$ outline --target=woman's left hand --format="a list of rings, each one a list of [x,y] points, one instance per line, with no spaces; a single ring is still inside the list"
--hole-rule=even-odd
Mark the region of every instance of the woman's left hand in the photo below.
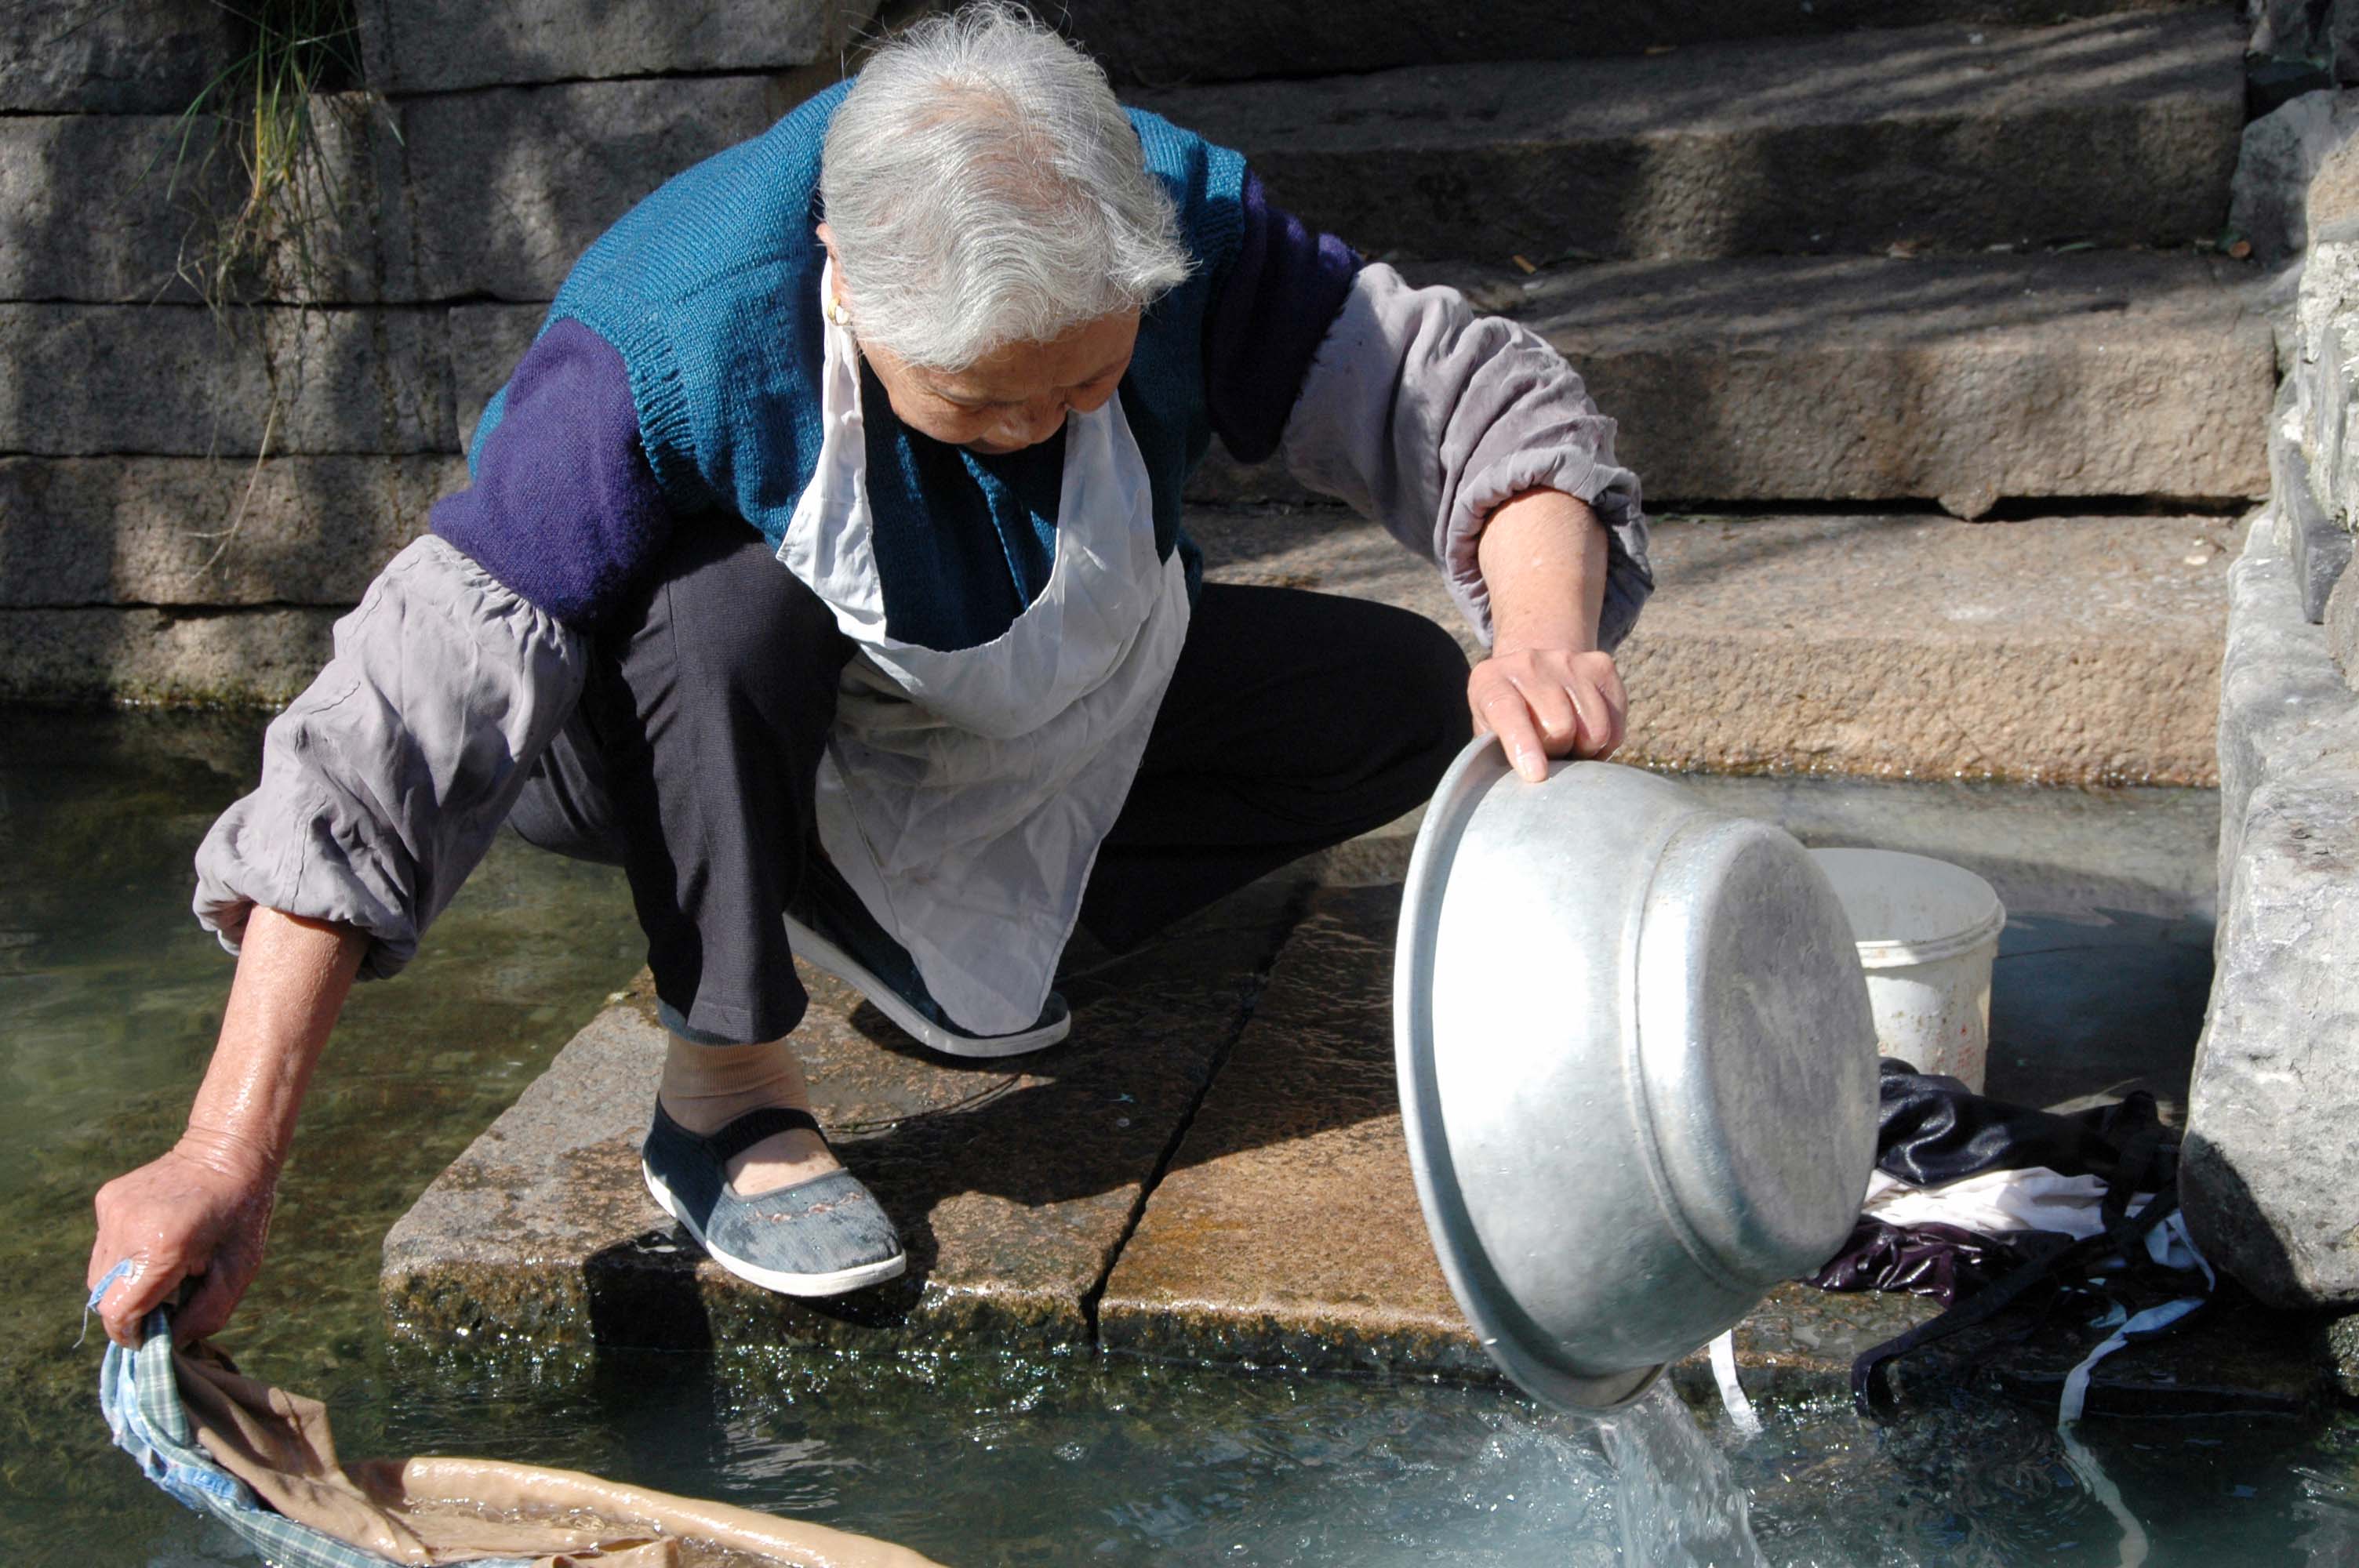
[[[1599,759],[1609,758],[1624,741],[1626,695],[1611,655],[1598,651],[1532,646],[1498,652],[1473,666],[1467,687],[1475,734],[1497,733],[1517,774],[1535,784],[1547,778],[1549,758],[1567,756]]]

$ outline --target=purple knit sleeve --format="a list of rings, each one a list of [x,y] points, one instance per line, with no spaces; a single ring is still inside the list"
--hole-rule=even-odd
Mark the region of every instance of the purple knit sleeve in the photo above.
[[[1342,307],[1363,258],[1333,235],[1313,232],[1292,214],[1269,203],[1259,178],[1247,170],[1242,191],[1243,233],[1239,251],[1214,299],[1206,329],[1207,400],[1212,428],[1239,462],[1260,462],[1275,453],[1314,355]]]
[[[672,523],[646,456],[625,361],[614,347],[581,322],[563,319],[549,327],[522,359],[503,395],[504,413],[480,448],[471,487],[436,504],[430,530],[470,557],[509,590],[566,625],[594,624],[605,615],[664,546]]]

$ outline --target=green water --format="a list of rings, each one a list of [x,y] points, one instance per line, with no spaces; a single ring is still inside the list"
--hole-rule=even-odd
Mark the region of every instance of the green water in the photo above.
[[[1663,1400],[1608,1426],[1549,1416],[1499,1390],[1150,1367],[1082,1354],[1050,1359],[620,1355],[455,1359],[386,1344],[375,1306],[376,1245],[386,1226],[637,965],[639,943],[619,878],[506,842],[469,885],[408,978],[360,990],[324,1066],[285,1186],[269,1263],[224,1342],[254,1371],[330,1400],[347,1455],[460,1451],[583,1468],[891,1537],[955,1565],[1155,1561],[1191,1563],[2117,1564],[2126,1527],[2071,1469],[2044,1413],[1979,1399],[1877,1428],[1832,1403],[1773,1409],[1750,1442]],[[210,1049],[230,966],[187,916],[190,850],[216,812],[250,784],[259,725],[202,715],[70,716],[0,709],[0,1121],[14,1158],[0,1200],[0,1565],[252,1563],[233,1540],[154,1492],[106,1443],[92,1393],[99,1346],[75,1343],[94,1186],[168,1142]],[[2359,1422],[2094,1422],[2083,1431],[2159,1564],[2359,1563]]]
[[[0,1476],[0,1563],[81,1561],[102,1540],[110,1561],[136,1562],[192,1533],[109,1448],[92,1400],[94,1346],[75,1350],[95,1186],[170,1144],[210,1053],[230,978],[230,960],[189,915],[192,851],[216,813],[251,786],[259,754],[259,720],[211,715],[75,715],[0,708],[0,1143],[13,1152],[0,1217],[0,1365],[14,1423]],[[511,838],[497,846],[402,979],[358,989],[315,1088],[281,1195],[268,1264],[240,1312],[230,1343],[255,1367],[290,1387],[364,1387],[382,1362],[376,1297],[377,1239],[422,1186],[503,1108],[638,964],[641,946],[619,874],[534,852]]]

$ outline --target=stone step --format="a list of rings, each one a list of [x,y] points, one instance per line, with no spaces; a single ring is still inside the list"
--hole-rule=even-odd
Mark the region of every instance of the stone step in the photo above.
[[[1137,94],[1138,101],[1250,152],[1279,197],[1375,254],[1486,258],[1802,253],[2075,239],[2180,244],[2218,233],[2243,117],[2240,43],[2209,9],[2046,29],[1917,28],[1589,63],[1536,61]],[[549,299],[594,236],[671,173],[766,127],[815,84],[753,72],[477,89],[380,101],[359,94],[326,94],[311,105],[321,146],[307,262],[277,256],[272,297],[332,303]],[[166,191],[181,128],[170,112],[142,115],[0,115],[0,299],[126,301],[187,297],[178,276],[198,212],[235,204],[225,164]],[[123,189],[125,200],[94,219],[56,189]],[[446,211],[476,214],[464,224],[419,221]]]
[[[1658,589],[1618,661],[1632,697],[1631,730],[1622,760],[1681,770],[1832,773],[1908,778],[1981,777],[2073,784],[2217,783],[2215,728],[2233,520],[2215,517],[2066,517],[1980,524],[1922,515],[1658,518],[1653,546]],[[1278,583],[1401,603],[1451,627],[1477,653],[1434,572],[1375,527],[1325,513],[1272,510],[1190,514],[1213,580]]]
[[[1658,519],[1654,551],[1661,587],[1619,661],[1635,702],[1626,759],[1670,768],[1928,777],[1969,776],[2074,784],[2217,782],[2213,732],[2231,522],[2216,517],[2071,517],[1978,525],[1921,515]],[[0,698],[173,700],[282,705],[317,673],[335,610],[254,609],[197,613],[136,605],[0,608]],[[1479,654],[1434,573],[1375,527],[1333,510],[1191,512],[1188,526],[1205,546],[1212,579],[1302,586],[1403,604],[1450,626]],[[275,524],[233,574],[255,591],[301,589],[311,577],[275,559]],[[132,598],[183,567],[188,542],[159,536],[116,598]],[[324,467],[266,473],[266,490],[294,486],[289,506],[303,506],[302,486],[333,477]],[[338,582],[362,566],[357,557],[325,563]],[[149,475],[166,490],[207,481]],[[383,520],[391,532],[415,525],[406,514]]]
[[[2252,268],[2223,257],[2141,252],[1919,258],[1766,258],[1718,263],[1623,263],[1548,269],[1535,276],[1467,264],[1411,265],[1413,281],[1459,285],[1478,306],[1526,320],[1567,355],[1621,427],[1616,449],[1658,503],[1938,501],[1955,514],[1977,516],[2002,500],[2143,496],[2236,500],[2267,492],[2267,425],[2276,385],[2275,345]],[[464,305],[449,312],[451,384],[461,439],[529,342],[544,313],[538,305]],[[1241,469],[1217,445],[1190,483],[1190,498],[1217,505],[1312,499],[1277,463]]]
[[[2034,25],[2119,13],[2217,6],[2215,0],[1607,0],[1571,7],[1556,0],[1505,0],[1478,8],[1439,6],[1418,0],[1335,0],[1313,8],[1231,0],[1177,8],[1156,0],[1068,0],[1065,29],[1102,61],[1118,81],[1159,84],[1365,72],[1404,66],[1624,56],[1718,41],[1926,25]]]
[[[2276,383],[2275,346],[2251,267],[2213,255],[2100,253],[1919,258],[1775,258],[1718,263],[1625,263],[1550,269],[1534,276],[1462,265],[1408,267],[1416,282],[1455,282],[1479,305],[1525,319],[1568,356],[1620,428],[1616,449],[1657,502],[1938,500],[1956,515],[1979,515],[2001,499],[2081,496],[2258,497],[2269,488],[2266,435]],[[1301,494],[1277,465],[1241,472],[1217,453],[1191,483],[1197,497],[1238,502]]]
[[[2090,19],[2040,29],[1934,26],[1788,41],[1712,45],[1631,59],[1419,66],[1366,75],[1145,92],[1136,101],[1248,154],[1277,200],[1369,252],[1431,257],[1647,257],[1880,251],[1896,243],[1962,250],[2026,241],[2182,245],[2220,232],[2244,118],[2243,31],[2224,7]]]

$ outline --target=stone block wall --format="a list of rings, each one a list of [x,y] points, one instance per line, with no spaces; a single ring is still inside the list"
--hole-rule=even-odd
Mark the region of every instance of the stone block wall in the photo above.
[[[115,0],[47,0],[0,9],[0,106],[11,112],[99,114],[175,113],[187,104],[236,49],[236,27],[229,11],[210,0],[147,0],[136,5]]]
[[[251,44],[234,13],[212,0],[67,0],[0,16],[0,697],[282,702],[301,688],[325,654],[328,627],[388,556],[423,530],[432,500],[463,481],[463,440],[582,246],[668,174],[756,132],[841,71],[845,48],[875,18],[875,0],[723,0],[685,9],[660,0],[518,0],[485,7],[447,0],[357,0],[363,87],[313,101],[319,152],[302,187],[313,216],[301,262],[285,246],[228,310],[209,309],[184,275],[213,216],[235,209],[243,176],[204,128],[191,140],[182,111]]]
[[[2359,341],[2359,154],[2346,106],[2323,91],[2273,115],[2332,130],[2310,146],[2307,180],[2282,180],[2308,243],[2286,292],[2281,333],[2288,372],[2270,436],[2273,492],[2234,569],[2221,706],[2222,818],[2217,976],[2190,1090],[2182,1192],[2191,1227],[2209,1255],[2263,1298],[2281,1305],[2359,1309],[2359,1073],[2353,1070],[2359,1049],[2359,574],[2347,570],[2359,508],[2359,433],[2352,430]]]

